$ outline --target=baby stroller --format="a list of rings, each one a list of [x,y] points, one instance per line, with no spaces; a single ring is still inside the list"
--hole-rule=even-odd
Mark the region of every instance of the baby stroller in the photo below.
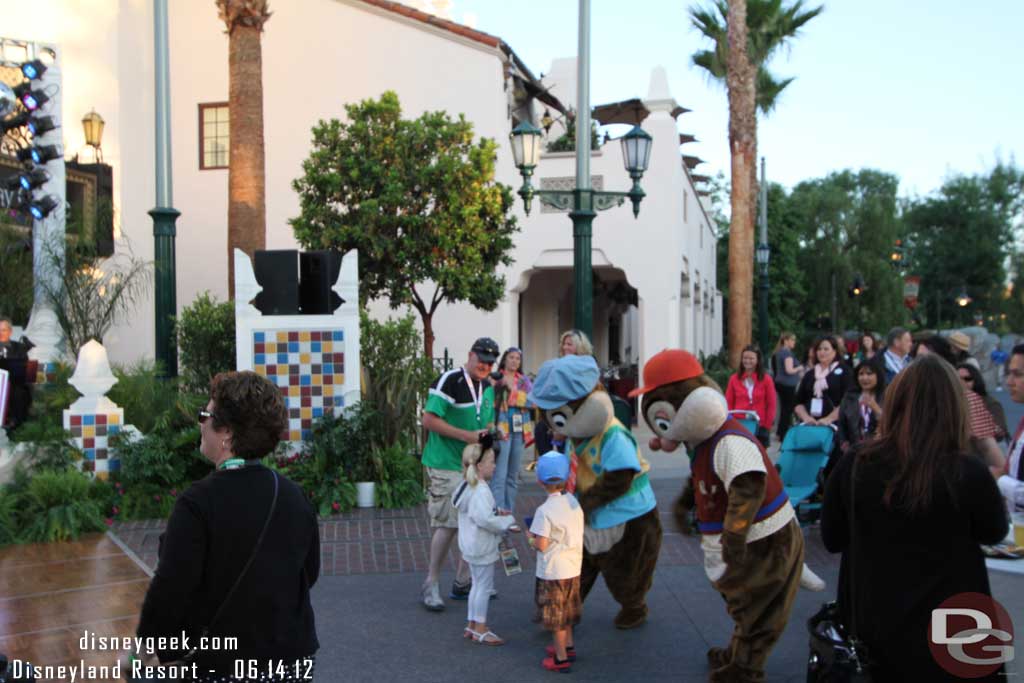
[[[835,426],[807,425],[795,425],[788,430],[781,446],[776,466],[779,471],[786,492],[802,524],[808,523],[820,515],[821,504],[810,500],[819,486],[819,473],[826,465],[833,448],[836,431]]]
[[[737,410],[732,410],[727,413],[729,417],[738,421],[751,435],[756,437],[759,424],[759,417],[757,411]]]

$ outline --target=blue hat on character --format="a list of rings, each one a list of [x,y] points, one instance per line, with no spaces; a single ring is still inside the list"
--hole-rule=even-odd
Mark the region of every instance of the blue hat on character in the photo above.
[[[552,450],[538,458],[536,468],[538,481],[542,483],[547,484],[567,481],[569,475],[570,465],[568,456],[557,451]]]
[[[543,410],[547,410],[559,407],[571,401],[582,398],[589,394],[598,383],[600,372],[595,359],[588,355],[571,355],[545,362],[540,369],[527,400]]]

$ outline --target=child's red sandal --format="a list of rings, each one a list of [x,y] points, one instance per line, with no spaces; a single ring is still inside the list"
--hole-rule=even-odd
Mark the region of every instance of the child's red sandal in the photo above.
[[[571,673],[571,663],[569,659],[562,661],[557,661],[554,656],[544,657],[542,661],[542,666],[545,670],[562,673]]]
[[[571,662],[575,662],[577,657],[575,648],[572,646],[566,648],[567,661]],[[547,656],[554,658],[556,653],[555,647],[553,645],[549,645],[545,647],[545,652]]]

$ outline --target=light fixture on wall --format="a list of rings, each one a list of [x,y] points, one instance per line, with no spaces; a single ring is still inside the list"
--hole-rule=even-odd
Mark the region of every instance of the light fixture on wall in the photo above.
[[[93,147],[95,154],[98,163],[102,163],[102,152],[101,148],[102,138],[105,122],[103,118],[93,109],[83,117],[82,122],[85,139],[87,145]]]

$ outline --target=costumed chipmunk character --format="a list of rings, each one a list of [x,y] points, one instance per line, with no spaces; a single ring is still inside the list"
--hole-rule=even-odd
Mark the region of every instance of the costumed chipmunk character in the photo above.
[[[649,468],[628,428],[615,419],[610,395],[599,383],[599,369],[593,357],[572,355],[543,363],[539,371],[528,400],[541,409],[552,429],[568,437],[567,451],[571,463],[567,490],[575,494],[585,514],[584,555],[581,574],[581,596],[585,599],[600,573],[621,609],[614,620],[615,626],[623,630],[643,624],[647,615],[646,595],[651,586],[662,539],[662,531],[654,495],[647,474]]]
[[[674,510],[682,518],[695,502],[707,576],[723,597],[736,626],[728,648],[712,648],[706,653],[712,670],[709,681],[764,681],[764,666],[772,648],[786,626],[801,578],[805,542],[780,478],[760,442],[737,422],[729,418],[724,396],[693,355],[683,350],[665,350],[652,357],[643,368],[644,386],[633,391],[630,396],[643,395],[642,414],[655,434],[649,447],[671,452],[684,442],[691,460],[691,483]]]

